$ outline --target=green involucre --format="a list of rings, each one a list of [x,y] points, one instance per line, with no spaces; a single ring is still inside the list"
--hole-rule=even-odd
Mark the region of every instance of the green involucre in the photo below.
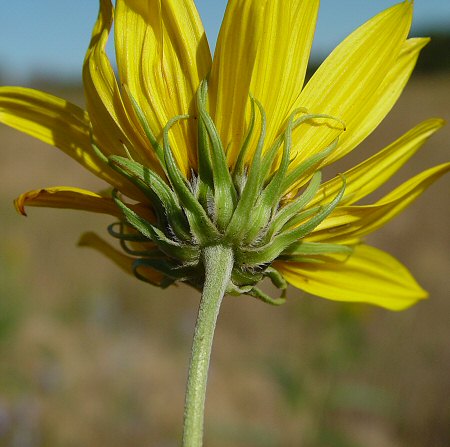
[[[207,83],[203,80],[197,94],[198,124],[198,167],[188,180],[182,173],[174,157],[170,144],[170,130],[181,120],[192,118],[185,115],[173,117],[165,126],[161,143],[156,140],[137,103],[125,88],[137,116],[159,160],[164,177],[128,157],[113,156],[107,157],[95,148],[102,160],[133,183],[150,199],[155,220],[150,221],[139,214],[139,208],[128,204],[114,191],[113,198],[123,215],[123,221],[110,227],[110,234],[119,239],[124,251],[136,258],[132,268],[139,279],[147,280],[140,270],[147,267],[158,271],[164,275],[163,287],[179,280],[201,289],[204,282],[204,268],[201,255],[208,246],[223,246],[232,250],[234,261],[227,292],[233,295],[247,294],[268,303],[278,305],[285,301],[286,280],[270,265],[277,259],[298,262],[319,262],[327,256],[349,256],[351,248],[336,244],[311,243],[304,240],[339,204],[345,189],[345,178],[340,190],[327,205],[308,207],[320,187],[322,177],[318,167],[337,145],[337,139],[326,148],[293,167],[292,151],[292,131],[306,121],[316,118],[336,119],[327,115],[314,115],[301,108],[294,111],[289,118],[284,132],[267,148],[265,139],[266,117],[263,107],[256,99],[250,96],[250,120],[247,133],[234,167],[228,166],[225,152],[215,125],[207,110]],[[255,286],[266,276],[282,293],[282,298],[272,299]],[[299,183],[306,184],[301,194],[291,200],[286,200],[286,195]],[[258,143],[252,154],[250,146],[255,130],[259,129]]]

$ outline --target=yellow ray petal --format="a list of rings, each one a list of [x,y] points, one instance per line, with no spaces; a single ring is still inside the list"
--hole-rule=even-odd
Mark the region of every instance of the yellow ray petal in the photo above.
[[[123,150],[120,143],[127,140],[120,126],[120,120],[117,114],[115,104],[118,99],[118,89],[113,71],[105,52],[106,45],[113,20],[113,7],[110,0],[100,0],[100,9],[97,20],[94,26],[90,43],[86,55],[83,67],[83,79],[87,105],[96,135],[107,154],[120,154]]]
[[[330,262],[318,264],[278,262],[273,265],[285,278],[290,283],[296,287],[316,296],[337,301],[369,303],[395,311],[402,310],[411,306],[418,301],[427,297],[427,292],[420,287],[405,266],[387,253],[367,245],[356,246],[352,255],[344,262]]]
[[[430,186],[443,175],[450,171],[450,162],[447,162],[424,171],[405,182],[376,202],[379,205],[392,203],[393,201],[400,200],[407,198],[408,204],[415,200],[419,196]]]
[[[121,217],[121,212],[115,204],[113,200],[90,191],[73,187],[51,187],[47,188],[43,188],[27,192],[20,195],[14,202],[17,211],[26,216],[25,207],[28,206],[58,208],[81,210],[112,215],[117,217]]]
[[[113,247],[93,232],[83,233],[80,239],[78,245],[84,247],[89,247],[98,251],[113,261],[120,268],[127,273],[134,275],[133,264],[135,259],[124,254]],[[160,285],[163,280],[163,275],[156,271],[148,267],[141,267],[138,272],[147,279],[151,283],[155,285]]]
[[[319,5],[319,0],[275,0],[267,3],[264,15],[264,36],[261,40],[252,74],[250,90],[253,96],[261,102],[267,115],[267,124],[266,141],[271,144],[280,131],[291,111],[302,89],[314,33]],[[251,147],[256,147],[257,135]]]
[[[130,92],[142,109],[155,136],[160,139],[164,127],[170,119],[178,115],[188,114],[195,115],[195,94],[201,80],[205,79],[211,68],[211,56],[202,23],[192,0],[118,0],[116,5],[115,30],[116,55],[121,82],[129,87]],[[188,173],[191,166],[196,167],[196,121],[190,120],[181,123],[172,130],[172,143],[175,157],[184,172]]]
[[[352,111],[352,116],[348,130],[342,133],[339,138],[339,144],[337,148],[325,161],[327,165],[349,153],[375,129],[390,111],[398,99],[410,77],[415,66],[420,52],[423,48],[430,40],[429,38],[413,38],[406,41],[403,45],[397,59],[376,91],[362,103],[358,106],[357,110]]]
[[[85,91],[87,109],[91,120],[95,136],[103,152],[107,155],[113,154],[126,156],[128,151],[135,160],[148,165],[161,174],[161,170],[150,144],[138,123],[136,118],[128,114],[125,108],[114,73],[106,53],[106,45],[113,20],[113,8],[110,0],[100,0],[100,11],[93,32],[83,67],[83,80]]]
[[[446,123],[441,119],[430,119],[421,123],[406,133],[394,142],[373,156],[343,174],[346,180],[347,185],[342,199],[339,205],[349,205],[354,203],[363,198],[377,189],[393,176],[423,145],[429,137],[442,127]],[[315,197],[308,206],[314,206],[318,204],[324,204],[328,202],[330,197],[334,197],[338,193],[342,186],[342,179],[339,177],[335,177],[322,185]]]
[[[264,11],[267,0],[254,1],[244,0],[229,0],[220,31],[214,56],[209,84],[210,112],[216,124],[230,164],[234,162],[242,142],[245,128],[246,107],[248,102],[250,85],[259,43],[264,36]]]
[[[0,87],[0,122],[19,130],[60,149],[94,174],[130,197],[138,199],[142,197],[142,193],[133,185],[108,166],[100,161],[92,149],[90,133],[90,123],[87,112],[65,100],[37,90],[20,87]]]
[[[414,201],[430,186],[443,175],[450,171],[450,163],[445,163],[425,171],[408,180],[394,190],[372,205],[360,206],[338,206],[334,212],[317,227],[314,231],[307,239],[311,241],[331,241],[338,239],[353,237],[361,237],[371,233],[383,226],[401,212]]]
[[[392,68],[404,43],[409,30],[412,18],[412,2],[403,2],[382,12],[364,24],[343,41],[324,62],[307,84],[295,104],[300,107],[306,107],[310,113],[325,113],[338,118],[346,124],[346,132],[350,133],[359,127],[359,112],[378,90],[385,77]],[[330,120],[322,121],[315,120],[299,127],[294,133],[294,140],[297,144],[298,155],[294,163],[298,163],[329,145],[342,131],[341,124]]]
[[[31,89],[20,87],[0,87],[0,122],[32,136],[44,142],[57,147],[73,158],[86,168],[107,181],[111,181],[112,170],[103,167],[93,152],[90,142],[89,127],[89,121],[86,111],[67,101],[46,93]]]

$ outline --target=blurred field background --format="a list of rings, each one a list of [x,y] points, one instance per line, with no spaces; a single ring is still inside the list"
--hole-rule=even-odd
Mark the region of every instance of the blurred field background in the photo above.
[[[81,232],[94,230],[105,237],[110,218],[69,211],[29,208],[27,218],[17,215],[11,200],[24,191],[46,186],[63,185],[100,189],[105,186],[57,150],[3,126],[0,130],[1,163],[0,168],[0,447],[145,446],[169,447],[179,445],[185,385],[191,338],[200,295],[185,286],[163,291],[128,277],[96,252],[75,247]],[[223,447],[448,447],[450,443],[450,261],[449,202],[450,180],[448,176],[436,184],[408,210],[368,241],[391,252],[407,265],[431,297],[406,312],[394,313],[363,305],[343,305],[308,296],[290,288],[288,304],[276,309],[247,297],[225,299],[216,334],[207,401],[205,446]],[[424,119],[435,115],[449,119],[450,79],[448,70],[416,73],[396,106],[380,127],[358,150],[339,164],[342,171],[374,153]],[[431,139],[389,186],[393,187],[422,170],[448,160],[450,132],[448,125]],[[83,96],[78,87],[46,84],[43,88],[83,105]]]

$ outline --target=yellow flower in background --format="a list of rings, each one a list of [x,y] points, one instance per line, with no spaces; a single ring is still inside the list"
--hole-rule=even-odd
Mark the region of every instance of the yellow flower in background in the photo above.
[[[109,233],[121,242],[122,252],[92,233],[83,236],[80,243],[100,250],[128,272],[163,288],[179,280],[202,290],[204,278],[201,251],[216,244],[232,248],[233,268],[227,290],[230,294],[248,294],[277,305],[284,299],[271,299],[255,286],[266,276],[284,291],[286,281],[308,293],[334,300],[372,303],[394,310],[404,309],[427,296],[405,267],[388,254],[364,243],[364,237],[383,226],[415,200],[426,188],[450,169],[450,162],[421,172],[369,206],[357,204],[391,178],[443,123],[439,118],[425,121],[364,162],[331,180],[322,182],[321,170],[349,153],[374,130],[394,105],[409,77],[427,38],[407,38],[412,18],[413,3],[407,0],[382,12],[356,30],[335,49],[305,85],[304,81],[319,7],[319,0],[229,0],[213,59],[193,0],[117,0],[115,8],[109,0],[101,0],[99,17],[95,25],[83,69],[86,110],[47,93],[20,87],[0,87],[0,121],[57,147],[112,186],[111,194],[97,193],[74,187],[49,187],[25,193],[16,200],[17,209],[24,214],[25,205],[67,208],[110,214],[119,220],[109,227]],[[118,79],[104,51],[113,20]]]

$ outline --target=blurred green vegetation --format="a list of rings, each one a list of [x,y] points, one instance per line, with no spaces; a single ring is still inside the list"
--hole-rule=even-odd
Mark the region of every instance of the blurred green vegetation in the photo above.
[[[425,31],[419,35],[422,36],[427,36],[431,38],[430,42],[422,51],[416,66],[416,72],[421,73],[429,73],[450,72],[450,34],[443,31],[437,34],[435,31],[428,33]]]

